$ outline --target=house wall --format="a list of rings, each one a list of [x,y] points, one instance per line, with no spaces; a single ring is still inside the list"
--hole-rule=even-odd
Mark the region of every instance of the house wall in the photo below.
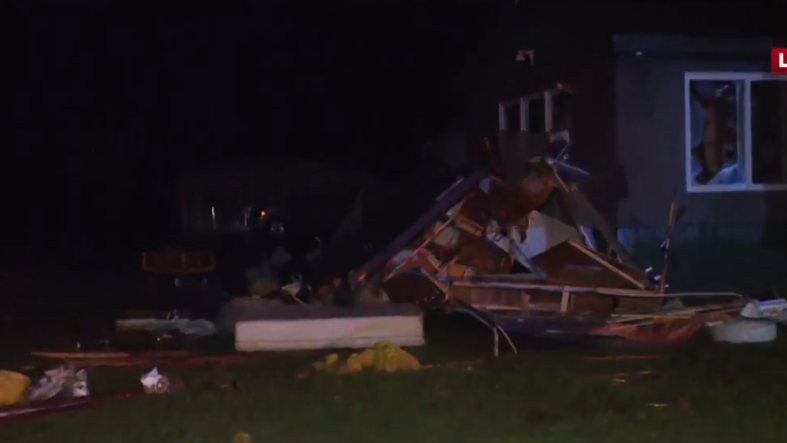
[[[703,280],[702,275],[719,284],[742,290],[784,279],[783,270],[787,265],[785,258],[784,224],[787,220],[787,192],[772,191],[766,192],[686,193],[685,154],[684,72],[692,71],[715,71],[768,72],[770,67],[758,62],[711,60],[706,61],[640,57],[632,57],[618,59],[615,75],[616,87],[615,100],[617,111],[617,152],[624,169],[628,194],[620,203],[617,218],[619,238],[640,260],[658,265],[661,260],[658,246],[666,234],[670,203],[676,196],[685,206],[685,214],[670,244],[682,266],[684,282]]]
[[[687,193],[685,177],[685,140],[684,73],[691,71],[767,72],[770,68],[757,62],[700,61],[657,59],[635,57],[619,59],[616,72],[616,98],[618,121],[617,143],[620,159],[624,166],[629,196],[621,202],[618,217],[619,226],[657,227],[665,224],[670,203],[675,193],[686,205],[685,223],[710,222],[720,224],[740,224],[787,220],[787,192],[753,192]]]

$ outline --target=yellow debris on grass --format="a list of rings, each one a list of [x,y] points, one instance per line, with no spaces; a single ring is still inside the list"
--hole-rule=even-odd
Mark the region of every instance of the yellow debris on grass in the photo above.
[[[381,341],[359,353],[355,353],[349,356],[346,361],[342,362],[337,354],[331,354],[313,364],[314,369],[320,372],[325,372],[343,374],[355,374],[366,368],[370,368],[380,372],[394,372],[418,370],[421,366],[418,360],[411,354],[388,341]]]
[[[0,406],[5,406],[14,404],[22,400],[24,396],[24,394],[31,382],[29,378],[23,374],[16,372],[4,370],[0,370]]]

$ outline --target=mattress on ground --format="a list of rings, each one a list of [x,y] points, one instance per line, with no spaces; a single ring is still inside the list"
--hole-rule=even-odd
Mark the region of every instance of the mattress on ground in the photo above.
[[[319,304],[298,305],[256,306],[243,313],[242,317],[238,319],[235,329],[235,346],[238,351],[264,351],[345,348],[362,348],[371,346],[380,341],[389,341],[400,346],[420,346],[424,344],[422,310],[415,305],[386,303],[376,303],[347,308]]]
[[[253,312],[260,309],[265,309],[274,306],[282,305],[281,301],[249,297],[239,297],[231,300],[224,304],[220,310],[214,322],[220,333],[229,334],[234,334],[237,321],[243,318],[245,314],[250,311]]]

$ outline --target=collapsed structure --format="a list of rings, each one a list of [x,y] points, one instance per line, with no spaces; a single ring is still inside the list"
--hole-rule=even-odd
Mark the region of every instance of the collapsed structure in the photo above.
[[[667,282],[669,240],[682,211],[675,201],[669,211],[667,235],[663,242],[664,260],[658,274],[637,265],[605,219],[582,190],[595,179],[588,172],[571,163],[571,126],[557,123],[542,133],[500,131],[496,147],[487,139],[484,147],[490,164],[457,181],[437,197],[429,209],[384,248],[343,279],[334,278],[352,266],[337,258],[351,249],[347,237],[362,224],[361,196],[328,248],[317,254],[321,261],[308,260],[312,269],[329,269],[280,289],[291,301],[306,305],[311,299],[300,295],[313,292],[307,288],[313,286],[316,300],[331,298],[334,304],[360,294],[378,293],[380,288],[394,303],[414,303],[426,309],[437,307],[469,313],[487,324],[494,331],[508,331],[555,338],[613,337],[644,341],[673,342],[690,338],[707,323],[740,311],[745,301],[740,294],[728,292],[670,292]],[[238,303],[243,319],[228,314],[227,329],[236,331],[236,344],[245,349],[249,340],[254,348],[273,346],[262,329],[240,335],[239,324],[281,321],[281,317],[302,322],[296,329],[304,333],[307,318],[314,323],[313,336],[326,341],[324,322],[345,317],[357,322],[363,317],[420,317],[418,312],[395,311],[403,306],[381,307],[379,313],[367,308],[350,311],[285,310],[263,308],[256,313]],[[346,344],[352,328],[348,326],[326,345]],[[570,88],[557,84],[562,94],[572,94]],[[421,319],[408,323],[415,330]],[[550,90],[536,95],[557,94]]]
[[[372,279],[381,279],[384,292],[393,302],[415,302],[423,307],[438,306],[460,306],[494,328],[542,336],[611,336],[639,340],[669,342],[687,339],[715,317],[740,310],[744,300],[739,294],[726,292],[693,293],[670,293],[666,283],[669,236],[662,245],[666,255],[662,271],[658,276],[637,266],[601,215],[594,208],[579,186],[590,174],[568,163],[570,140],[567,132],[553,135],[548,146],[539,155],[526,157],[518,166],[518,173],[503,173],[478,170],[455,183],[435,200],[434,205],[385,249],[351,275],[351,282],[357,286]],[[679,207],[673,204],[669,219],[671,229],[679,218]],[[682,301],[701,298],[706,300],[685,304],[698,306],[687,308]]]

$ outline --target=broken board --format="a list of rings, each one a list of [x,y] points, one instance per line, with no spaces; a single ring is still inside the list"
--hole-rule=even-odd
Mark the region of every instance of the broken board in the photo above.
[[[608,259],[574,241],[567,240],[532,258],[532,263],[546,275],[549,279],[571,285],[616,288],[646,289],[647,285],[643,281],[647,278],[642,271]]]
[[[258,306],[244,313],[237,323],[235,329],[235,346],[237,351],[281,351],[315,349],[362,348],[369,347],[380,341],[389,341],[400,346],[419,346],[424,345],[422,309],[412,304],[371,303],[349,308],[342,308],[330,305],[292,305]]]

